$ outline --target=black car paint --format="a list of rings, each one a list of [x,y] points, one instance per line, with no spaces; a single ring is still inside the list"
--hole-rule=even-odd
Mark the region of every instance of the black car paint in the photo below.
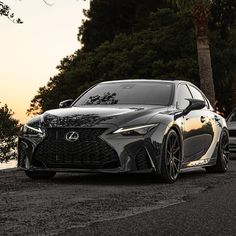
[[[36,127],[40,126],[44,129],[56,127],[83,128],[106,128],[106,131],[99,137],[103,140],[117,152],[120,163],[119,168],[105,169],[61,168],[49,168],[45,165],[38,167],[33,165],[34,153],[38,146],[45,138],[45,134],[34,136],[20,133],[19,138],[19,155],[18,168],[25,169],[27,168],[21,163],[22,159],[21,155],[22,153],[29,158],[31,170],[77,171],[82,172],[121,172],[136,171],[140,170],[137,165],[135,158],[143,150],[147,153],[148,161],[147,169],[156,170],[159,174],[161,171],[161,162],[163,145],[166,135],[170,129],[175,129],[179,137],[183,147],[181,151],[183,152],[182,168],[189,167],[189,163],[200,160],[206,153],[214,141],[214,148],[207,160],[193,166],[206,166],[214,164],[216,161],[219,137],[219,133],[216,129],[217,126],[221,128],[227,128],[223,118],[214,114],[209,104],[207,109],[189,111],[189,114],[181,115],[183,111],[176,107],[178,85],[182,83],[189,84],[182,81],[171,81],[175,87],[175,91],[173,95],[172,104],[167,107],[148,105],[116,105],[102,105],[73,107],[58,109],[48,111],[41,115],[33,119],[27,123],[29,126]],[[112,133],[120,127],[126,127],[137,126],[141,124],[156,124],[158,125],[144,136],[130,137]],[[128,82],[137,82],[138,80]],[[148,83],[148,80],[144,82]]]

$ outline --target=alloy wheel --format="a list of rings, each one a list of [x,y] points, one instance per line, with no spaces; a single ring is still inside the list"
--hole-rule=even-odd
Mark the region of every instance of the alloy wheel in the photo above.
[[[229,158],[230,154],[229,149],[229,141],[228,136],[226,132],[224,132],[222,136],[221,145],[220,149],[221,148],[220,152],[221,150],[221,157],[224,165],[224,169],[227,170],[229,165]]]
[[[167,173],[171,181],[175,181],[179,173],[181,162],[181,151],[179,138],[177,134],[173,129],[168,135],[166,145],[166,153],[165,157],[166,161],[166,167]]]

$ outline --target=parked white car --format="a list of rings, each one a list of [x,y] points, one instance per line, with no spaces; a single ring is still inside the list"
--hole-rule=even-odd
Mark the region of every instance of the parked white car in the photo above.
[[[231,156],[236,156],[236,108],[235,108],[226,119],[229,133],[229,148]]]

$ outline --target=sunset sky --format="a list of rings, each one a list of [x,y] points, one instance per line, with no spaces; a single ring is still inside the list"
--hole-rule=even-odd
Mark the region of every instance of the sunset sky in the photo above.
[[[0,99],[1,105],[7,104],[15,113],[14,117],[20,120],[23,124],[30,117],[26,117],[26,111],[29,107],[30,101],[37,92],[38,88],[45,85],[49,79],[57,73],[56,67],[62,58],[71,54],[81,46],[77,39],[78,28],[81,24],[84,17],[82,11],[89,7],[89,1],[79,0],[49,0],[46,2],[54,4],[48,7],[42,0],[3,0],[3,2],[9,5],[16,16],[23,20],[24,24],[14,24],[5,17],[0,17],[1,40],[0,41]]]

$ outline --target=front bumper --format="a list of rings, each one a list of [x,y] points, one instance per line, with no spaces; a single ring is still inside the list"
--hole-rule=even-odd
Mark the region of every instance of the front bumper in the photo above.
[[[67,141],[63,140],[64,136],[64,133],[72,129],[63,128],[53,129],[47,129],[47,135],[43,137],[30,137],[26,135],[19,135],[18,156],[18,170],[44,171],[96,173],[100,172],[105,173],[118,173],[134,171],[151,170],[157,170],[158,165],[161,153],[161,142],[157,142],[155,136],[155,130],[144,136],[130,136],[125,137],[120,134],[111,134],[114,129],[113,126],[100,128],[104,131],[96,133],[94,128],[76,128],[71,130],[77,130],[81,134],[81,139],[79,142],[71,143],[66,143]],[[82,133],[87,129],[92,134],[86,135]]]
[[[33,171],[42,172],[59,172],[64,173],[62,172],[80,173],[98,173],[111,174],[115,174],[133,172],[131,173],[136,172],[141,173],[139,172],[146,173],[150,173],[155,171],[155,169],[151,167],[151,168],[141,170],[137,170],[123,171],[119,168],[109,169],[81,169],[63,168],[46,168],[34,167],[32,166],[31,168],[27,169],[28,168],[17,167],[17,170],[20,171],[30,171],[35,172]]]

